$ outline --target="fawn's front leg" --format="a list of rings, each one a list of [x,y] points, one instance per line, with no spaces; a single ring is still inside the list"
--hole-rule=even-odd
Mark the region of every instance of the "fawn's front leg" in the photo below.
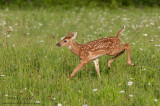
[[[76,73],[82,69],[85,65],[89,63],[89,60],[81,60],[81,63],[74,69],[72,73],[69,77],[73,77],[75,73]],[[69,78],[66,79],[69,80]]]
[[[100,80],[101,80],[101,78],[99,68],[99,59],[94,59],[96,60],[93,60],[95,64],[95,69],[98,75]]]

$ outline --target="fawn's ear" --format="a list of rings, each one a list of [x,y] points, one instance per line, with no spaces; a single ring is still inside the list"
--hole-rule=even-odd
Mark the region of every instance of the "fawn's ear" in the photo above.
[[[77,36],[77,32],[75,32],[72,38],[73,39],[75,39]]]
[[[73,35],[72,30],[68,35],[68,37],[72,37]]]

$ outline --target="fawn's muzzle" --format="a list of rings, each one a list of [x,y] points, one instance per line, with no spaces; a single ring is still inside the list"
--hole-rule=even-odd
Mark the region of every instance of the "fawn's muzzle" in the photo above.
[[[60,43],[58,43],[55,45],[60,47],[61,46]]]

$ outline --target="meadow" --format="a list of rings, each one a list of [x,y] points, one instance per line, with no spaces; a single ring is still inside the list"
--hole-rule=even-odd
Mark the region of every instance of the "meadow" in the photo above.
[[[156,106],[160,105],[160,13],[159,8],[147,8],[143,9],[129,8],[124,8],[111,10],[106,8],[89,8],[83,7],[81,8],[75,8],[67,10],[58,8],[48,9],[25,9],[27,10],[19,9],[0,9],[0,96],[0,105],[33,105],[37,104],[45,106],[57,106],[58,104],[64,106],[141,106]],[[87,43],[87,42],[105,37],[116,36],[117,32],[121,29],[123,25],[126,25],[126,29],[120,36],[123,44],[127,42],[130,43],[131,49],[131,57],[136,66],[131,66],[127,64],[127,56],[126,52],[111,64],[111,69],[108,69],[107,64],[108,60],[112,58],[111,56],[103,56],[99,58],[100,63],[101,81],[99,79],[92,61],[88,64],[72,78],[68,82],[66,80],[76,66],[80,63],[80,59],[71,53],[69,49],[64,47],[57,47],[56,45],[60,40],[60,38],[67,35],[71,31],[79,33],[75,41],[81,44]]]

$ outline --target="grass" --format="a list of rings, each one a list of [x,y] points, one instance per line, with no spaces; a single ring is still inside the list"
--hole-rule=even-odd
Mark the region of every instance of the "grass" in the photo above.
[[[39,103],[40,105],[53,106],[60,103],[64,106],[74,106],[76,105],[81,106],[85,104],[89,106],[109,106],[116,105],[114,106],[133,105],[139,106],[143,105],[152,106],[160,105],[160,67],[159,69],[160,61],[160,10],[155,8],[141,9],[128,9],[110,10],[106,8],[102,9],[96,8],[76,8],[69,10],[54,9],[52,10],[39,9],[31,10],[1,9],[0,12],[0,96],[1,94],[0,101],[1,105],[5,105],[28,104],[32,105],[35,103]],[[119,36],[122,40],[122,44],[129,42],[131,46],[131,57],[136,66],[131,66],[127,65],[127,55],[125,53],[111,64],[111,69],[109,70],[107,66],[107,61],[113,57],[107,56],[100,57],[100,68],[102,80],[100,82],[94,68],[94,63],[92,62],[85,66],[81,71],[76,74],[77,76],[66,82],[66,80],[73,70],[80,62],[79,58],[71,53],[68,48],[59,48],[55,46],[60,40],[60,38],[68,34],[71,30],[74,32],[78,32],[77,42],[82,44],[97,39],[110,36],[115,36],[117,32],[121,29],[123,25],[126,25],[126,30]],[[134,83],[130,86],[128,84],[129,80]],[[119,93],[124,90],[124,93]],[[94,89],[98,91],[93,91]]]

